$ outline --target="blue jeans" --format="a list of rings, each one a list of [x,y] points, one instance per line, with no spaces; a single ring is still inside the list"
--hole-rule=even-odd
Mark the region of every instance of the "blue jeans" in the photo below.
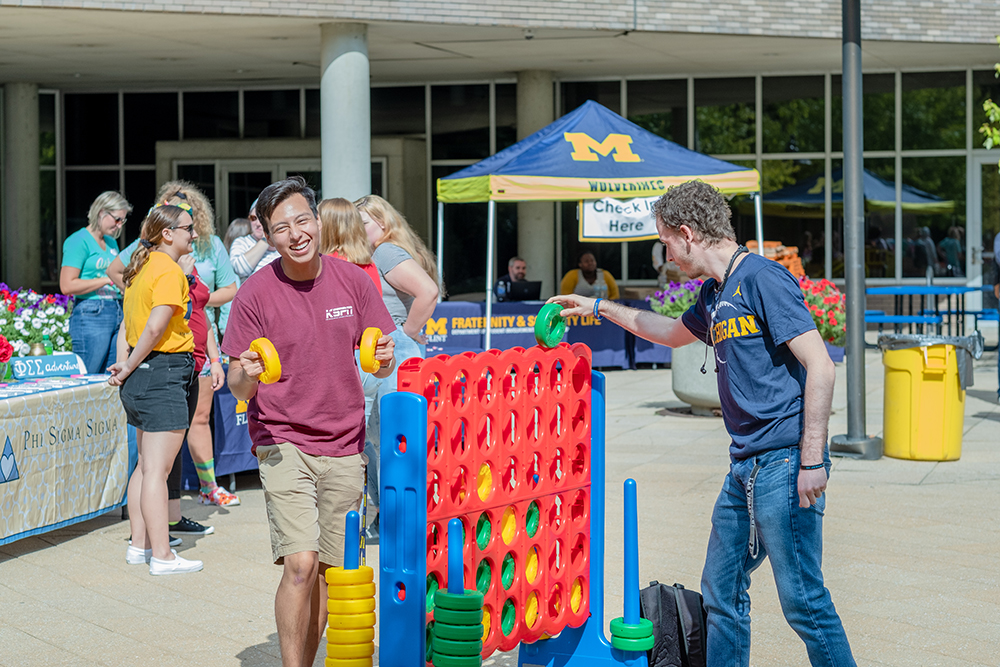
[[[69,328],[73,352],[81,357],[89,374],[105,373],[107,368],[116,361],[116,338],[123,318],[122,301],[115,299],[90,298],[76,301],[70,317]]]
[[[800,454],[798,447],[787,447],[733,462],[715,506],[701,589],[708,614],[707,659],[708,667],[748,667],[750,651],[750,575],[766,558],[770,558],[780,604],[786,620],[805,643],[811,666],[856,667],[848,640],[822,576],[822,521],[826,499],[825,493],[810,508],[800,509],[797,488]],[[753,474],[753,506],[756,529],[757,553],[753,556],[750,548],[751,530],[747,488]],[[824,458],[828,475],[831,461],[827,452]]]
[[[397,372],[400,364],[408,359],[416,357],[422,359],[426,357],[426,347],[419,344],[403,332],[400,326],[390,334],[395,343],[394,353],[396,362],[392,372],[388,377],[380,379],[362,371],[361,376],[365,397],[366,436],[365,455],[368,459],[367,472],[368,494],[374,507],[379,508],[379,487],[380,417],[379,406],[384,396],[397,390]]]

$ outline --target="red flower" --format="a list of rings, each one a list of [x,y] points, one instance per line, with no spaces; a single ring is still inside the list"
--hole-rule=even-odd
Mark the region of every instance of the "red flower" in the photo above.
[[[833,326],[837,326],[838,322],[831,314],[831,316],[829,319],[830,324]]]
[[[6,363],[11,359],[13,352],[13,347],[4,336],[0,335],[0,363]]]
[[[16,303],[12,302],[8,307],[8,311],[12,313],[16,311]]]

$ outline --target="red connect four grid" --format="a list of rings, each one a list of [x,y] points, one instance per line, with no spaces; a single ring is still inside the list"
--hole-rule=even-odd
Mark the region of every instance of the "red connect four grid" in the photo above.
[[[525,348],[407,360],[398,371],[398,390],[422,394],[428,401],[427,577],[428,587],[428,622],[431,618],[433,591],[447,586],[447,521],[457,517],[464,523],[464,585],[484,592],[484,658],[497,649],[505,650],[582,624],[589,614],[591,352],[584,344],[562,345],[554,349]]]

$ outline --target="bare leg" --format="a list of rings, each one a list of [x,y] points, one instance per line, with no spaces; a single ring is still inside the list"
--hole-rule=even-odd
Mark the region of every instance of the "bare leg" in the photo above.
[[[144,434],[144,454],[142,458],[142,468],[143,480],[141,498],[142,518],[145,524],[153,557],[162,560],[172,560],[173,556],[170,550],[168,532],[168,497],[166,480],[175,457],[181,446],[184,434],[183,430],[160,432]]]
[[[182,518],[180,500],[179,498],[177,499],[170,499],[168,502],[168,522],[178,522]]]
[[[187,436],[189,451],[194,463],[205,463],[214,457],[213,441],[209,423],[214,394],[211,377],[198,377],[199,386],[198,402]]]
[[[143,482],[142,466],[143,462],[143,431],[137,428],[137,449],[139,453],[136,467],[128,483],[128,504],[130,528],[132,537],[132,546],[141,549],[150,549],[146,533],[146,528],[141,511],[140,505]]]
[[[307,649],[317,621],[312,608],[317,595],[316,591],[319,561],[317,551],[307,551],[285,556],[282,576],[275,598],[275,613],[283,667],[311,667],[318,643],[312,647],[312,657],[308,655]]]
[[[309,624],[310,632],[307,638],[302,662],[303,666],[310,666],[314,663],[316,654],[325,634],[328,613],[327,600],[328,593],[325,575],[328,565],[320,563],[314,587],[312,592]]]

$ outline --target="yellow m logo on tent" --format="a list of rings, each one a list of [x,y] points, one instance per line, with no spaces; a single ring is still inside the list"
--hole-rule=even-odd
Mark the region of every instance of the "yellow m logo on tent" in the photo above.
[[[447,318],[441,317],[436,320],[432,318],[428,320],[426,328],[426,335],[447,335],[446,324]]]
[[[571,156],[574,161],[598,161],[598,155],[606,157],[614,151],[613,159],[617,162],[638,162],[642,159],[637,154],[633,153],[630,146],[633,140],[629,135],[611,133],[602,142],[598,142],[587,134],[580,132],[568,132],[563,134],[565,140],[573,145],[573,151]]]

